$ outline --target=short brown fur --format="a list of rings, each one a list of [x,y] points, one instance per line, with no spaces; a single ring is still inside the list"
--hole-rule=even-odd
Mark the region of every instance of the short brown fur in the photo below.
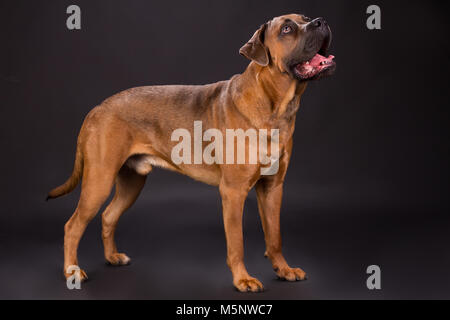
[[[281,43],[277,40],[279,27],[287,17],[302,27],[306,23],[301,15],[289,15],[273,19],[259,30],[252,39],[261,43],[250,42],[241,49],[241,53],[253,60],[243,74],[234,76],[230,80],[202,86],[158,86],[134,88],[115,95],[92,110],[86,118],[79,134],[74,171],[67,182],[49,193],[49,198],[55,198],[72,191],[81,179],[82,183],[81,195],[76,210],[65,226],[64,249],[64,270],[73,265],[78,265],[77,250],[80,239],[87,225],[95,216],[115,185],[116,189],[114,198],[102,215],[102,233],[106,260],[113,265],[126,265],[130,260],[126,255],[117,251],[114,234],[117,223],[122,213],[132,205],[138,196],[153,165],[157,165],[218,187],[222,198],[224,223],[227,245],[227,263],[233,275],[233,284],[238,290],[255,292],[263,289],[261,282],[248,274],[244,262],[244,253],[242,229],[243,205],[249,191],[255,187],[266,243],[266,256],[271,260],[272,266],[278,276],[289,281],[304,280],[306,276],[304,270],[289,267],[281,251],[280,214],[284,181],[292,150],[296,114],[307,83],[294,79],[280,62],[295,44]],[[278,174],[271,176],[261,176],[260,165],[175,165],[171,159],[171,150],[175,143],[171,141],[171,133],[178,128],[185,128],[192,131],[194,121],[203,121],[203,129],[216,128],[225,133],[225,129],[279,129],[280,163]],[[81,274],[83,279],[88,278],[83,270]],[[66,277],[71,275],[65,272]]]

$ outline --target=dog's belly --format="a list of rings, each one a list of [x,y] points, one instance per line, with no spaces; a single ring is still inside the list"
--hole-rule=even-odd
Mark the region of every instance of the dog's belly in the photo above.
[[[220,183],[220,178],[221,176],[219,168],[215,166],[186,165],[181,168],[181,173],[182,173],[198,181],[214,186],[218,186]]]
[[[126,161],[125,165],[134,170],[141,175],[148,175],[152,170],[153,166],[181,173],[201,182],[218,187],[220,180],[220,169],[216,166],[190,165],[184,165],[176,166],[169,162],[157,156],[151,155],[136,155],[131,157]]]

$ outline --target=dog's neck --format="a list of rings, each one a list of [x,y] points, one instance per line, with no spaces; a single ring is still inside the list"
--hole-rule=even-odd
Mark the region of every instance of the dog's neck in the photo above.
[[[253,123],[257,127],[263,125],[271,125],[267,122],[273,122],[286,121],[290,122],[295,121],[295,115],[298,109],[300,102],[300,98],[307,86],[306,82],[299,82],[291,77],[286,73],[281,72],[276,66],[271,66],[263,67],[252,61],[243,74],[239,75],[235,81],[237,94],[234,102],[241,113]],[[255,96],[255,92],[261,93]]]

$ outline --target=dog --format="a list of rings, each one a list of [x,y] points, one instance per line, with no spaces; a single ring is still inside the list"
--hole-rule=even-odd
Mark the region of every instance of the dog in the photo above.
[[[87,225],[95,216],[115,185],[115,196],[102,214],[102,235],[105,259],[112,265],[127,265],[131,260],[126,254],[118,252],[114,238],[115,230],[120,216],[134,203],[143,187],[147,176],[154,166],[178,172],[219,188],[222,201],[223,216],[227,247],[227,264],[231,270],[234,286],[241,292],[256,292],[264,290],[262,283],[247,272],[244,262],[242,219],[244,202],[249,191],[254,187],[256,191],[259,211],[265,236],[266,249],[265,256],[269,258],[278,277],[290,281],[306,280],[306,273],[299,268],[291,268],[283,257],[280,230],[280,209],[282,201],[283,185],[291,155],[296,115],[300,105],[300,100],[309,82],[333,74],[336,66],[333,56],[327,56],[332,37],[330,28],[324,18],[311,19],[303,15],[291,14],[274,18],[261,26],[240,50],[240,54],[251,60],[245,72],[234,76],[229,80],[201,86],[153,86],[133,88],[119,93],[107,99],[90,111],[83,123],[77,140],[76,157],[72,175],[65,183],[49,192],[47,200],[59,197],[72,191],[81,180],[81,194],[76,210],[64,226],[64,273],[67,278],[72,276],[73,266],[78,266],[77,251],[79,243]],[[278,130],[276,141],[278,145],[277,173],[270,175],[261,175],[262,162],[237,164],[219,163],[208,164],[202,163],[187,164],[174,161],[172,156],[174,144],[171,134],[178,128],[192,128],[194,121],[202,121],[203,128],[215,128],[221,132],[231,129],[240,128],[244,130],[255,129]],[[79,268],[80,280],[87,280],[87,274]],[[274,143],[274,136],[269,136],[269,143]]]

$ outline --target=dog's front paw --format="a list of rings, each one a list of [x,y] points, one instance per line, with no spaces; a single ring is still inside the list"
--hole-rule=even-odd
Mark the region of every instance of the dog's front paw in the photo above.
[[[234,282],[234,286],[241,292],[261,292],[265,289],[264,288],[262,284],[258,279],[250,277],[246,277],[248,278],[242,278],[235,281]]]
[[[278,277],[278,278],[289,281],[302,281],[307,279],[307,275],[306,274],[302,269],[298,268],[295,268],[285,267],[283,268],[278,268],[280,269],[275,268],[275,271]]]
[[[120,266],[127,265],[130,263],[131,259],[126,255],[122,253],[114,253],[107,257],[106,258],[107,262],[112,265],[116,266]]]

